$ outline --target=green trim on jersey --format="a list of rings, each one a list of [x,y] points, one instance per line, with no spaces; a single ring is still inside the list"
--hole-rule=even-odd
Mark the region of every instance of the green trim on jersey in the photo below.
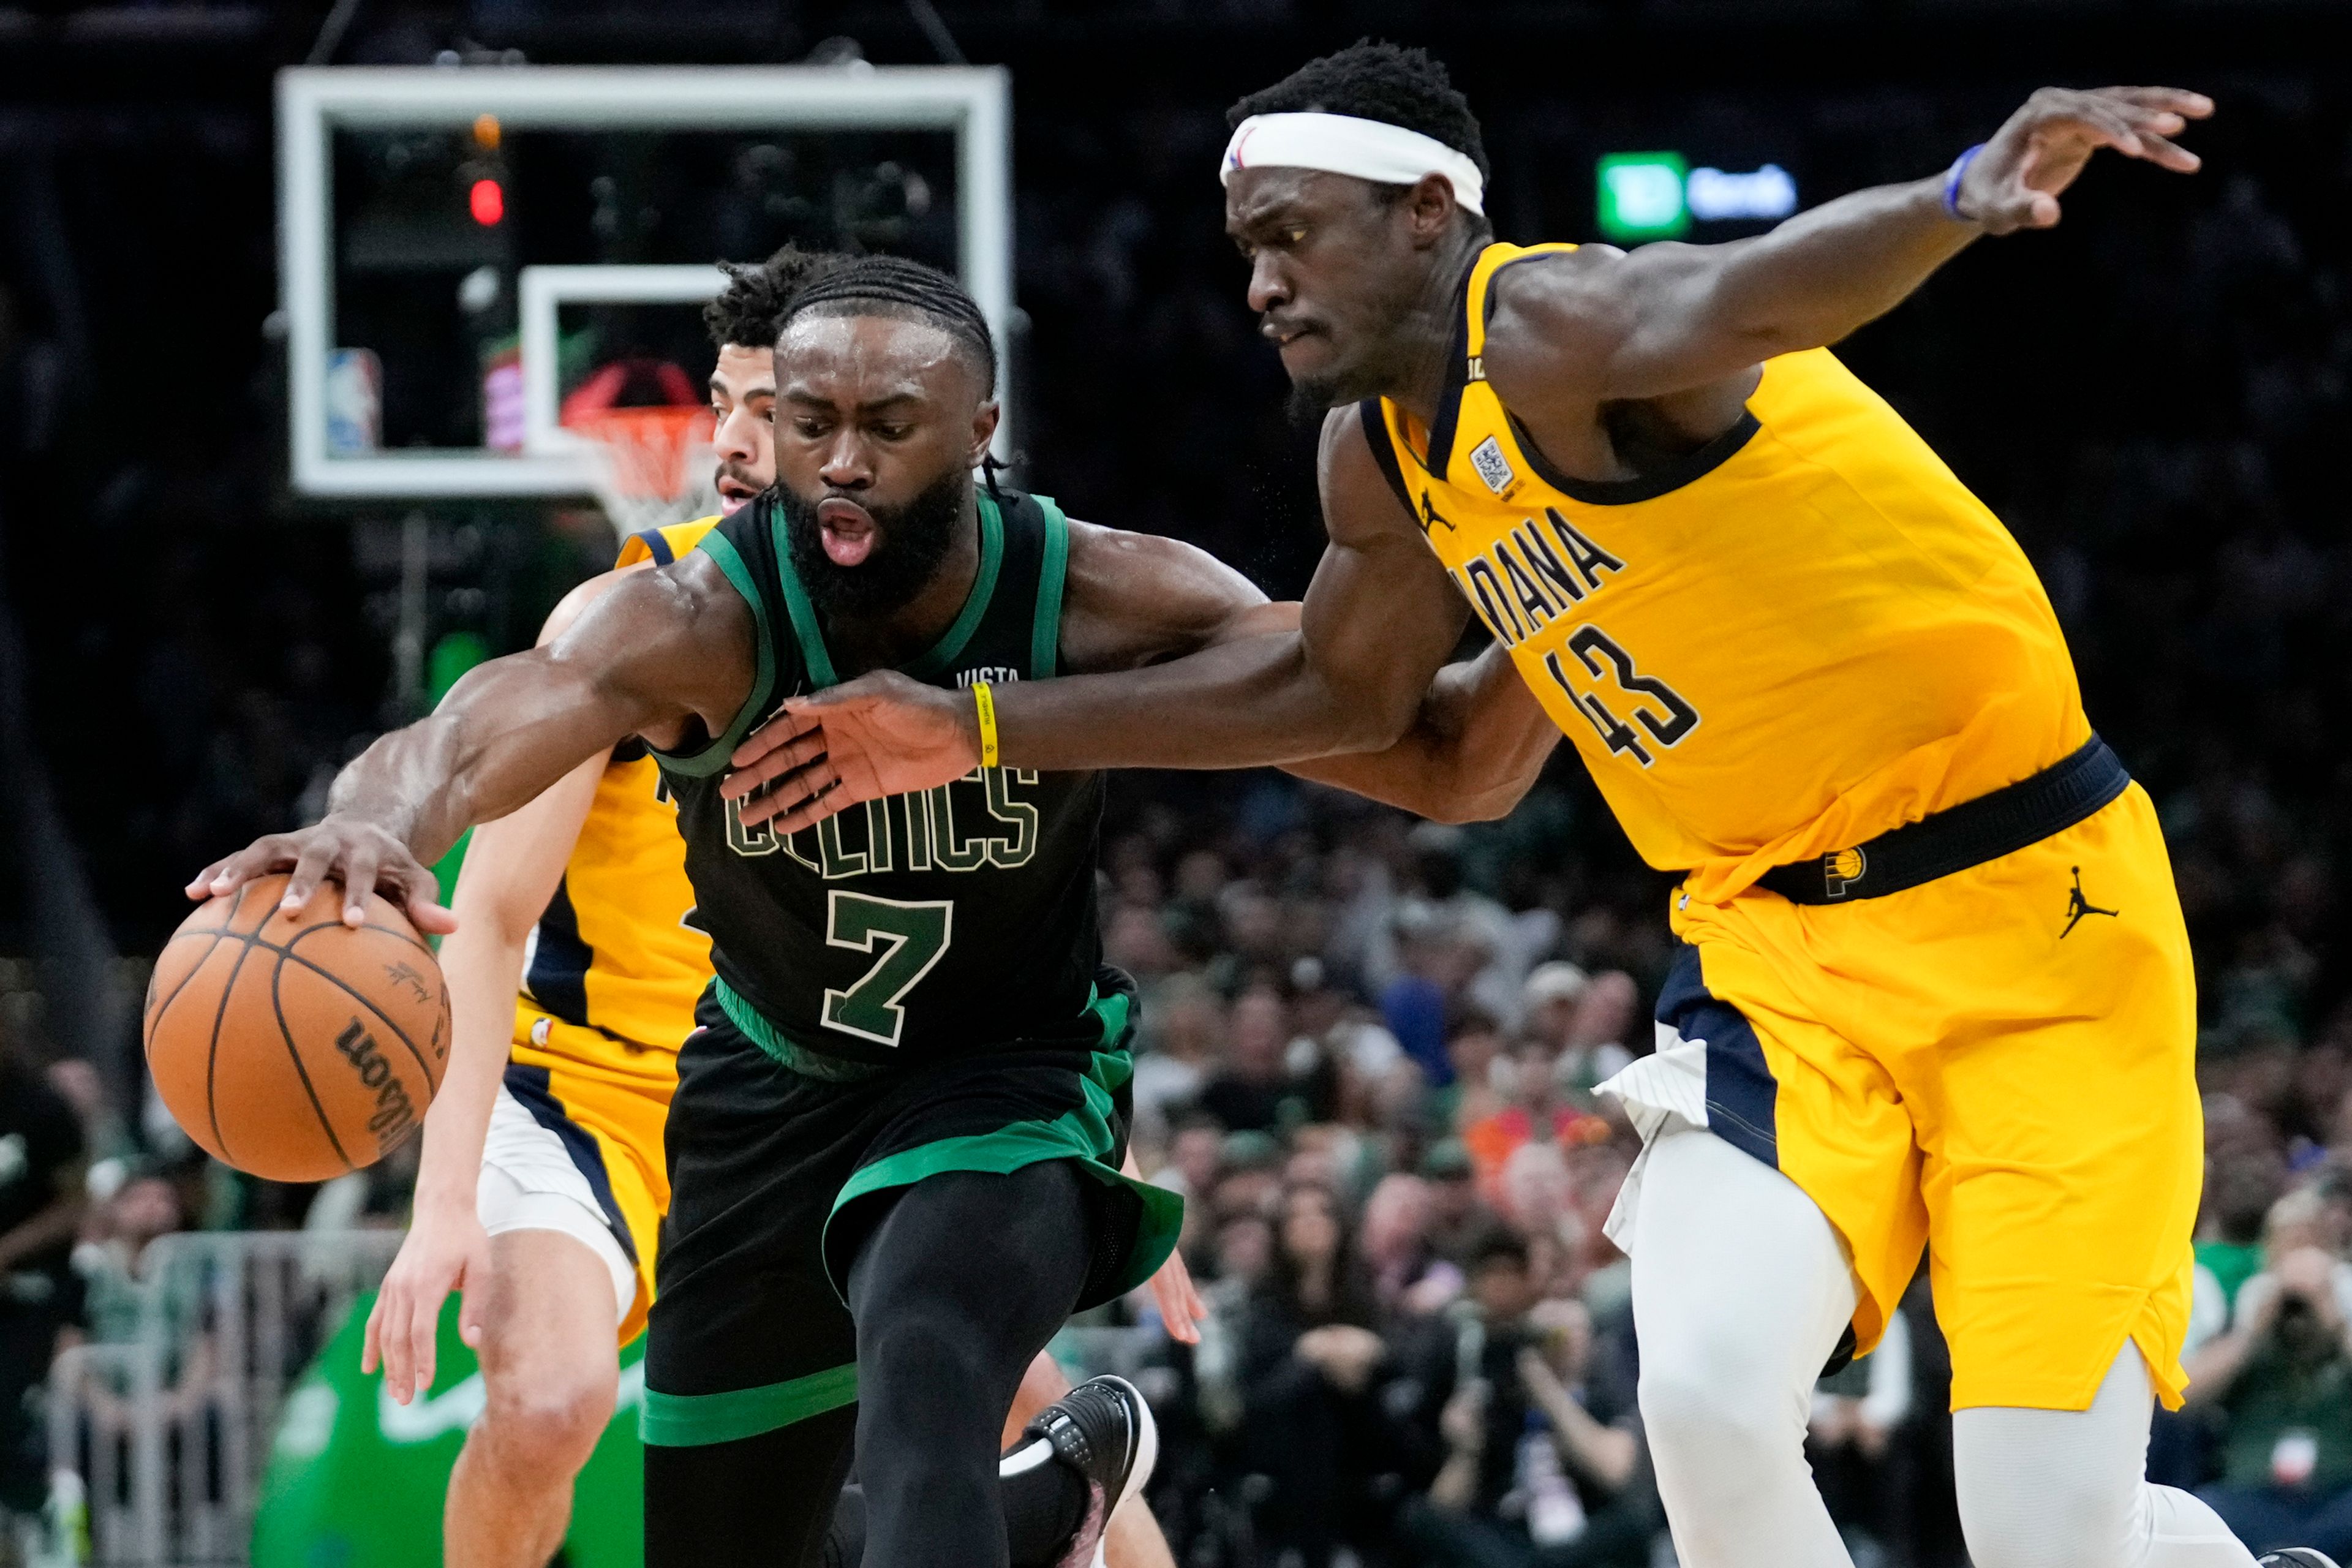
[[[1100,1042],[1080,1080],[1085,1102],[1052,1121],[1016,1121],[989,1132],[936,1140],[887,1156],[856,1171],[834,1199],[822,1251],[835,1290],[845,1301],[845,1281],[835,1273],[829,1244],[831,1226],[848,1205],[868,1195],[951,1171],[1005,1174],[1048,1160],[1069,1159],[1091,1180],[1126,1187],[1138,1197],[1141,1209],[1134,1250],[1117,1289],[1121,1294],[1147,1281],[1174,1248],[1182,1224],[1183,1202],[1177,1193],[1127,1176],[1107,1162],[1118,1142],[1112,1131],[1113,1094],[1132,1077],[1132,1059],[1121,1043],[1127,1032],[1131,1000],[1127,994],[1097,995],[1088,1005],[1101,1028]]]
[[[959,615],[931,648],[898,668],[912,679],[929,679],[945,671],[961,652],[980,625],[993,596],[1003,554],[1004,534],[1003,518],[993,500],[983,492],[977,497],[982,553],[975,578]],[[840,683],[814,610],[793,563],[784,510],[779,506],[771,520],[779,575],[794,633],[809,671],[811,689],[821,689]]]
[[[806,665],[811,690],[824,689],[838,683],[838,679],[818,626],[815,614],[793,562],[787,520],[782,506],[772,509],[771,522],[773,552],[776,558],[779,582],[785,599],[789,619]]]
[[[646,1445],[668,1447],[706,1446],[741,1439],[776,1430],[856,1402],[858,1395],[858,1368],[854,1362],[807,1375],[762,1386],[698,1395],[679,1395],[646,1388],[640,1418],[640,1437]]]
[[[1033,496],[1045,521],[1039,587],[1035,602],[1029,675],[1032,679],[1052,679],[1056,673],[1061,615],[1066,571],[1070,532],[1066,517],[1049,497]]]
[[[711,991],[722,1011],[738,1030],[780,1065],[804,1077],[833,1082],[859,1082],[890,1069],[887,1066],[853,1060],[801,1046],[724,980],[714,975]]]
[[[932,648],[901,668],[901,672],[916,679],[929,680],[945,672],[961,654],[982,622],[994,593],[1003,553],[1003,521],[994,500],[984,492],[977,496],[981,537],[981,559],[974,583],[958,616]]]
[[[662,768],[684,775],[707,776],[724,769],[730,756],[765,712],[774,685],[775,674],[767,609],[752,573],[730,542],[715,529],[704,534],[695,547],[709,554],[731,585],[747,602],[755,616],[756,674],[752,690],[725,731],[692,752],[670,752],[650,748]]]

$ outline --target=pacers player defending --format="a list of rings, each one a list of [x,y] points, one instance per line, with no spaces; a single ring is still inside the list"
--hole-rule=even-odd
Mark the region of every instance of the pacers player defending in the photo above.
[[[1978,1568],[2244,1568],[2252,1559],[2201,1502],[2143,1479],[2151,1394],[2177,1403],[2200,1163],[2189,953],[2153,809],[2085,720],[2055,617],[2016,543],[1914,433],[1823,348],[1894,306],[1978,237],[2056,223],[2061,195],[2101,147],[2183,173],[2197,161],[2169,140],[2210,104],[2174,89],[2044,90],[1940,175],[1843,197],[1752,240],[1638,250],[1493,243],[1476,121],[1426,55],[1360,44],[1242,102],[1223,167],[1228,228],[1251,263],[1249,294],[1306,409],[1327,410],[1319,470],[1330,543],[1297,630],[1132,672],[1019,686],[992,707],[880,675],[800,700],[739,756],[730,788],[780,831],[966,770],[984,744],[1016,767],[1223,766],[1325,757],[1309,771],[1437,816],[1496,815],[1517,799],[1564,730],[1647,860],[1686,873],[1671,914],[1685,947],[1660,1001],[1661,1049],[1613,1082],[1648,1144],[1612,1226],[1632,1253],[1647,1430],[1681,1560],[1691,1568],[1817,1568],[1848,1562],[1801,1455],[1811,1385],[1842,1348],[1871,1348],[1927,1246],[1953,1359],[1959,1502]],[[1433,678],[1461,628],[1467,601],[1498,644],[1475,665]]]
[[[709,938],[687,921],[693,900],[676,816],[644,744],[627,742],[583,764],[523,808],[476,830],[452,904],[460,924],[440,950],[457,1017],[453,1066],[428,1117],[413,1226],[368,1321],[363,1366],[383,1365],[395,1401],[431,1384],[440,1307],[451,1288],[466,1287],[460,1332],[480,1357],[488,1400],[452,1474],[445,1511],[444,1560],[454,1568],[541,1568],[566,1531],[574,1478],[608,1426],[618,1394],[614,1318],[624,1343],[642,1328],[651,1299],[657,1224],[670,1199],[661,1134],[677,1081],[677,1055],[711,975]],[[718,489],[730,514],[772,483],[773,340],[800,256],[788,251],[767,266],[730,268],[731,285],[706,312],[718,350],[710,382]],[[625,573],[671,563],[721,520],[716,517],[642,532],[625,542],[616,570],[576,588],[549,618],[539,642],[552,643]],[[1140,1498],[1118,1511],[1107,1541],[1110,1568],[1154,1568],[1171,1558]],[[1005,1446],[1069,1384],[1043,1353],[1024,1378],[1005,1426]],[[1172,1333],[1195,1340],[1189,1281],[1174,1254],[1156,1279]]]

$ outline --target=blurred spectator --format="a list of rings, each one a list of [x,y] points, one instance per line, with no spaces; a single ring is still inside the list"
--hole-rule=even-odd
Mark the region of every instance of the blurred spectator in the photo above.
[[[1227,1026],[1224,1001],[1198,976],[1179,973],[1160,984],[1143,1016],[1150,1032],[1150,1047],[1138,1055],[1131,1087],[1139,1133],[1155,1139],[1165,1137],[1171,1110],[1198,1100],[1223,1044]]]
[[[1364,1205],[1363,1248],[1382,1319],[1391,1323],[1402,1318],[1425,1318],[1436,1313],[1461,1293],[1465,1279],[1459,1268],[1438,1255],[1431,1237],[1433,1212],[1430,1185],[1424,1179],[1403,1173],[1383,1177]]]
[[[2205,1195],[2194,1251],[2196,1270],[2186,1349],[2191,1352],[2231,1327],[2242,1287],[2263,1268],[2264,1222],[2286,1184],[2286,1166],[2274,1149],[2262,1146],[2215,1147],[2209,1134],[2209,1163]]]
[[[1328,1118],[1337,1100],[1337,1080],[1329,1064],[1311,1043],[1304,1042],[1294,1051],[1286,1006],[1279,993],[1262,985],[1244,993],[1232,1007],[1227,1060],[1199,1092],[1200,1106],[1234,1131],[1285,1131]]]
[[[1500,1226],[1498,1216],[1478,1194],[1474,1163],[1465,1146],[1457,1139],[1447,1138],[1432,1144],[1422,1160],[1420,1173],[1429,1183],[1430,1214],[1426,1235],[1436,1254],[1459,1265],[1467,1265],[1474,1243]]]
[[[1630,1399],[1612,1399],[1592,1378],[1592,1322],[1582,1305],[1570,1301],[1539,1301],[1526,1245],[1514,1236],[1496,1232],[1475,1247],[1469,1268],[1469,1300],[1427,1389],[1446,1457],[1425,1498],[1407,1506],[1409,1533],[1433,1562],[1449,1568],[1638,1568],[1648,1563],[1661,1516],[1637,1415]]]
[[[1612,970],[1595,975],[1579,990],[1573,1008],[1566,1013],[1566,1029],[1560,1036],[1538,1035],[1556,1053],[1553,1070],[1560,1088],[1589,1106],[1591,1089],[1632,1063],[1633,1054],[1626,1044],[1638,1022],[1639,989],[1629,973]],[[1558,1021],[1562,1012],[1555,1004],[1549,1016]],[[1538,990],[1533,975],[1528,988],[1532,995]]]
[[[1430,1083],[1442,1089],[1454,1083],[1455,1070],[1447,1052],[1448,987],[1445,982],[1455,967],[1448,933],[1426,907],[1401,910],[1394,924],[1394,973],[1378,994],[1381,1019],[1407,1056],[1420,1066]]]
[[[1361,1559],[1384,1557],[1388,1516],[1403,1489],[1399,1475],[1411,1450],[1409,1439],[1378,1395],[1388,1349],[1374,1328],[1379,1310],[1335,1195],[1318,1185],[1293,1185],[1282,1194],[1270,1267],[1244,1307],[1237,1369],[1240,1382],[1236,1464],[1246,1475],[1264,1479],[1251,1490],[1263,1499],[1255,1511],[1261,1546],[1273,1557],[1295,1552],[1306,1568],[1323,1568],[1343,1542]]]
[[[80,1121],[38,1070],[19,1058],[11,1030],[0,1025],[0,1510],[37,1510],[47,1486],[45,1436],[27,1408],[27,1394],[44,1379],[60,1336],[79,1310],[79,1293],[71,1268],[72,1248],[85,1211],[85,1141]]]
[[[1458,1009],[1445,1031],[1444,1056],[1452,1073],[1451,1081],[1431,1095],[1429,1109],[1433,1124],[1457,1136],[1465,1128],[1501,1110],[1507,1100],[1497,1088],[1497,1064],[1507,1060],[1506,1044],[1502,1030],[1490,1016],[1475,1008]]]
[[[2194,1404],[2218,1406],[2225,1417],[2221,1479],[2200,1492],[2243,1542],[2257,1552],[2285,1545],[2309,1545],[2339,1558],[2352,1555],[2352,1352],[2339,1286],[2345,1262],[2315,1246],[2295,1244],[2273,1257],[2270,1269],[2251,1280],[2241,1295],[2240,1325],[2211,1342],[2196,1357],[2187,1398]]]

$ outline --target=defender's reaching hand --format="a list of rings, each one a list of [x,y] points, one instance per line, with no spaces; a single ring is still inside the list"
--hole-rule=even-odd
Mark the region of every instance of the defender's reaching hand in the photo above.
[[[895,672],[877,671],[830,689],[792,700],[730,754],[731,772],[719,787],[722,798],[743,801],[740,815],[745,825],[773,819],[775,832],[791,834],[869,799],[936,787],[969,774],[981,761],[976,705],[971,692],[927,686]]]
[[[2092,90],[2041,89],[1987,142],[1964,171],[1955,203],[1960,215],[1995,235],[2054,226],[2060,219],[2058,195],[2069,187],[2095,151],[2105,147],[2178,173],[2193,173],[2201,165],[2199,157],[2170,141],[2191,121],[2212,114],[2212,100],[2198,93],[2166,88],[2116,87]]]
[[[438,881],[398,837],[372,821],[333,812],[318,824],[294,832],[263,836],[247,848],[207,868],[185,887],[186,895],[196,901],[234,892],[239,886],[278,871],[291,872],[280,907],[290,913],[305,910],[324,881],[336,881],[342,889],[344,923],[355,927],[365,923],[365,897],[372,889],[402,907],[419,931],[446,935],[457,928],[455,915],[437,901]]]

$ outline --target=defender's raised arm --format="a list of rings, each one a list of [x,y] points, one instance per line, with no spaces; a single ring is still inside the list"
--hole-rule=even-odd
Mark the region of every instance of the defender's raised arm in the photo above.
[[[446,932],[455,924],[427,868],[468,826],[499,817],[523,805],[585,759],[634,733],[670,742],[690,719],[723,730],[753,684],[754,651],[751,612],[709,558],[697,553],[663,571],[635,574],[595,603],[564,637],[547,647],[489,661],[457,681],[432,715],[379,739],[337,777],[324,820],[297,832],[270,835],[205,869],[186,887],[191,899],[216,896],[271,872],[291,870],[285,906],[299,910],[328,879],[343,884],[346,921],[361,924],[370,888],[403,904],[421,930]]]

